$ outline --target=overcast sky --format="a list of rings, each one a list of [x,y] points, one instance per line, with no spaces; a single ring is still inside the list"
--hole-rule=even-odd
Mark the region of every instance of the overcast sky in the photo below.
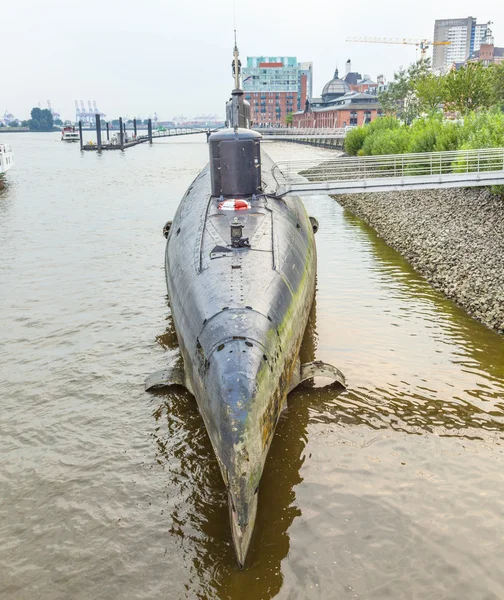
[[[233,0],[81,0],[4,0],[0,10],[0,116],[7,110],[24,119],[39,101],[45,109],[48,98],[64,118],[74,118],[74,100],[95,101],[108,118],[157,115],[163,120],[182,114],[189,117],[205,113],[224,115],[224,103],[232,89],[231,64],[233,44]],[[346,36],[412,37],[433,39],[434,19],[475,17],[481,22],[492,21],[496,45],[504,46],[504,1],[492,0],[481,4],[467,0],[425,0],[414,2],[403,0],[356,0],[341,2],[334,0],[235,0],[238,41],[242,62],[254,55],[286,55],[314,63],[314,95],[319,96],[324,83],[331,78],[336,65],[344,72],[345,62],[351,57],[353,69],[374,79],[381,72],[390,80],[394,70],[415,60],[418,55],[414,46],[345,43]]]

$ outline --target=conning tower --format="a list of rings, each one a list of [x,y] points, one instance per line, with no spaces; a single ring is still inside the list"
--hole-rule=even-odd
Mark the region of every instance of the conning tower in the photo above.
[[[211,189],[212,196],[223,197],[251,197],[261,192],[261,166],[260,143],[262,136],[257,132],[250,129],[250,105],[244,98],[244,93],[240,86],[241,68],[235,32],[235,42],[232,66],[235,84],[231,98],[226,105],[226,122],[227,128],[212,134],[209,138]]]

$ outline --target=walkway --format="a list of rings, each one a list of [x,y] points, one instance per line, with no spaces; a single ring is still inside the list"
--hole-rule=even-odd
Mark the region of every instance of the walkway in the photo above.
[[[309,139],[344,139],[349,128],[272,128],[268,129],[264,128],[259,128],[255,130],[260,133],[264,139],[287,140],[291,140],[300,139],[304,140]]]
[[[301,195],[311,195],[315,192],[342,194],[369,192],[444,188],[486,186],[504,184],[504,148],[411,154],[338,158],[322,161],[279,161],[272,166],[272,173],[277,185],[276,194],[280,196],[290,193]]]

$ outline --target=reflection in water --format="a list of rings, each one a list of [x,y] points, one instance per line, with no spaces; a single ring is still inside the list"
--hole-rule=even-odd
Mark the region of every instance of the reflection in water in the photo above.
[[[343,213],[343,220],[353,232],[362,231],[361,239],[368,247],[375,259],[381,276],[377,280],[388,292],[399,299],[408,301],[408,314],[402,315],[407,318],[413,313],[433,322],[439,327],[432,327],[432,332],[445,343],[459,347],[455,362],[466,368],[473,368],[484,374],[486,380],[491,373],[494,382],[502,385],[504,381],[504,366],[503,337],[483,326],[454,303],[432,288],[397,251],[385,244],[372,227],[346,209]],[[504,397],[504,388],[501,389],[503,393],[490,398]]]
[[[154,412],[156,427],[153,437],[157,446],[157,460],[179,487],[177,497],[169,500],[172,522],[171,533],[178,538],[181,550],[192,563],[191,592],[199,597],[267,599],[272,598],[280,591],[282,584],[281,562],[289,553],[289,539],[288,530],[295,518],[301,514],[295,503],[295,486],[302,482],[300,471],[305,459],[303,452],[307,441],[307,428],[314,407],[321,411],[321,403],[334,400],[344,390],[336,384],[328,388],[315,388],[313,383],[307,382],[289,395],[288,408],[279,421],[261,481],[259,505],[253,542],[247,559],[247,568],[241,572],[237,567],[230,534],[226,492],[209,439],[193,398],[184,390],[156,391],[157,407]],[[316,321],[316,302],[314,302],[300,353],[302,362],[314,361],[317,344]],[[165,347],[167,340],[173,341],[173,322],[169,317],[166,332],[157,339]]]

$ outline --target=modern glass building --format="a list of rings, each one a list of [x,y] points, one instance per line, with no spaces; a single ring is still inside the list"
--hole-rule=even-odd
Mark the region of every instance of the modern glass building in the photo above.
[[[442,70],[451,67],[452,63],[463,62],[479,49],[482,42],[486,37],[489,25],[486,23],[479,25],[474,17],[470,17],[463,19],[444,19],[435,21],[434,38],[434,42],[450,42],[450,45],[433,46],[433,61],[432,65],[435,70]]]
[[[255,125],[267,127],[285,125],[287,114],[295,112],[305,105],[306,99],[311,97],[313,68],[311,63],[298,63],[296,57],[261,56],[257,57],[247,57],[247,64],[242,73],[242,81],[246,99],[251,103],[251,119]]]

